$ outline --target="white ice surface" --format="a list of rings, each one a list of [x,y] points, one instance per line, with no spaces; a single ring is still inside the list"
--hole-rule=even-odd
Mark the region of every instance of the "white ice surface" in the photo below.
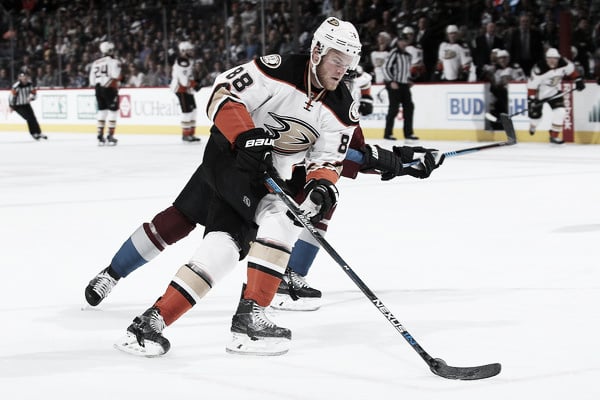
[[[93,134],[51,134],[48,142],[36,143],[26,133],[0,133],[0,399],[177,399],[426,399],[600,399],[600,351],[598,332],[600,325],[600,147],[579,145],[520,144],[447,159],[429,180],[402,177],[386,183],[370,175],[340,182],[341,201],[327,238],[363,281],[372,289],[428,353],[458,367],[498,362],[504,366],[500,376],[480,381],[449,381],[433,375],[421,358],[325,252],[320,253],[307,280],[324,293],[322,310],[308,313],[277,312],[272,319],[293,331],[292,350],[281,357],[246,357],[227,354],[224,350],[245,270],[242,263],[199,304],[164,332],[173,345],[169,354],[159,359],[135,358],[111,348],[132,320],[162,294],[176,269],[188,260],[202,236],[201,228],[125,279],[97,310],[83,310],[85,284],[101,269],[107,266],[116,250],[134,229],[171,203],[201,160],[202,145],[184,145],[176,135],[122,135],[116,148],[97,147]],[[458,142],[423,142],[447,151],[481,144]]]

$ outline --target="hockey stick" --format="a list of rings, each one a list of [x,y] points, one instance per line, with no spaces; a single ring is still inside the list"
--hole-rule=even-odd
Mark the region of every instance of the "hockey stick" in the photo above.
[[[539,100],[539,103],[543,103],[563,97],[568,94],[576,90],[574,87],[564,92],[562,92],[544,99]],[[484,115],[485,119],[486,119],[492,122],[498,122],[498,118],[488,112]],[[517,115],[519,115],[527,111],[527,108],[525,108],[521,110],[508,115],[509,119]]]
[[[461,149],[447,152],[443,153],[445,157],[452,157],[471,153],[487,149],[499,147],[512,145],[516,144],[516,133],[511,119],[509,115],[503,113],[499,116],[504,129],[507,136],[507,140],[500,142],[496,142],[484,145]],[[403,164],[403,166],[410,166],[419,163],[414,161],[408,164]]]
[[[451,157],[475,152],[487,149],[498,147],[513,145],[517,142],[516,138],[516,134],[513,123],[512,124],[511,116],[504,113],[500,114],[500,120],[507,136],[507,140],[505,141],[499,142],[468,148],[452,151],[443,154],[447,157]]]
[[[483,379],[495,376],[501,372],[501,364],[496,363],[473,367],[456,367],[450,366],[443,360],[439,358],[433,358],[422,348],[414,338],[402,325],[392,313],[358,276],[317,230],[313,225],[310,220],[299,208],[295,202],[286,195],[278,184],[267,174],[265,174],[265,182],[271,189],[285,204],[289,210],[311,234],[315,239],[344,271],[366,296],[371,302],[402,336],[423,359],[427,364],[432,372],[441,377],[449,379],[472,380]]]
[[[452,157],[471,153],[487,149],[505,146],[513,145],[517,142],[515,129],[509,115],[502,113],[500,116],[500,120],[507,136],[507,140],[474,147],[456,150],[443,153],[444,157]],[[349,149],[347,158],[360,164],[364,163],[364,156],[362,152],[353,149]],[[405,163],[401,166],[405,168],[417,165],[421,161],[417,160],[409,163]]]

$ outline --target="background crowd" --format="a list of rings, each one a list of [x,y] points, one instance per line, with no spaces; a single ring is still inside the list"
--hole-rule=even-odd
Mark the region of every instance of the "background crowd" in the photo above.
[[[202,86],[210,86],[217,75],[230,67],[265,54],[303,52],[308,50],[312,32],[325,16],[333,16],[353,22],[359,31],[364,46],[361,64],[367,72],[374,72],[370,54],[385,48],[407,25],[413,27],[416,41],[422,47],[426,70],[424,81],[435,79],[435,66],[439,44],[445,39],[445,29],[450,24],[458,25],[461,39],[470,48],[475,68],[489,62],[490,46],[483,38],[491,28],[495,38],[492,46],[507,49],[511,55],[511,62],[526,65],[536,60],[520,59],[548,47],[559,47],[561,35],[570,34],[572,46],[567,57],[576,62],[589,80],[600,75],[600,2],[592,0],[464,0],[460,1],[414,0],[290,0],[278,1],[264,0],[250,1],[174,0],[3,0],[0,9],[0,88],[9,88],[21,69],[28,69],[37,87],[88,87],[89,66],[99,55],[99,43],[105,40],[114,41],[117,56],[123,60],[123,87],[168,86],[171,74],[170,67],[177,54],[177,44],[185,39],[195,46],[196,77]],[[524,30],[531,38],[531,48],[524,52],[518,45]]]

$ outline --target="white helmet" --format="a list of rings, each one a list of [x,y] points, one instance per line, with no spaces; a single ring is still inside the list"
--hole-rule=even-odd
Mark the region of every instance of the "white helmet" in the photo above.
[[[100,44],[99,48],[102,54],[107,55],[112,54],[114,50],[114,45],[113,43],[108,41],[105,41]]]
[[[560,54],[556,48],[549,48],[546,52],[545,57],[548,58],[561,58]]]
[[[184,53],[188,51],[190,51],[194,49],[193,45],[188,41],[182,41],[184,42],[180,42],[178,48],[180,53]]]
[[[498,49],[496,53],[496,57],[499,58],[500,58],[504,57],[509,58],[509,52],[506,50],[502,49]]]
[[[340,20],[334,17],[330,17],[325,20],[317,29],[314,34],[311,45],[311,55],[315,48],[317,48],[319,56],[324,56],[331,48],[352,56],[352,61],[348,70],[354,70],[357,66],[360,60],[361,52],[361,45],[359,36],[357,31],[352,23]],[[314,67],[320,62],[320,58],[318,62],[313,64]]]

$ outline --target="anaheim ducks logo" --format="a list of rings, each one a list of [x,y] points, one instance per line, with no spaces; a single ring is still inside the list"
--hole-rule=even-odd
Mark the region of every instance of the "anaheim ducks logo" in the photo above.
[[[360,114],[359,109],[360,103],[356,101],[354,101],[351,105],[349,111],[349,116],[350,120],[354,122],[358,122],[360,119]]]
[[[273,69],[279,67],[281,63],[281,56],[277,54],[273,54],[271,55],[267,55],[260,58],[263,63],[268,67]]]
[[[312,146],[320,135],[317,131],[304,121],[293,117],[281,116],[269,111],[269,114],[278,125],[273,125],[265,124],[265,128],[276,137],[274,150],[276,153],[289,154],[301,152],[306,150]]]
[[[452,49],[446,49],[444,50],[443,59],[447,60],[456,58],[458,56],[457,52]]]
[[[327,22],[332,25],[335,26],[339,26],[339,20],[336,18],[333,17],[329,19],[328,18]]]

